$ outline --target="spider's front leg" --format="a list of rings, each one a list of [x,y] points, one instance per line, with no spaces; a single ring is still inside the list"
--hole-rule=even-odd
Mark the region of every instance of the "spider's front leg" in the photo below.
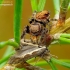
[[[25,43],[25,37],[26,33],[27,33],[31,32],[29,30],[29,26],[27,25],[24,29],[22,35],[21,34],[21,39],[23,39],[24,37],[24,41]]]
[[[48,32],[48,29],[44,28],[42,31],[38,44],[38,47],[42,48],[39,46],[46,46],[46,36]]]

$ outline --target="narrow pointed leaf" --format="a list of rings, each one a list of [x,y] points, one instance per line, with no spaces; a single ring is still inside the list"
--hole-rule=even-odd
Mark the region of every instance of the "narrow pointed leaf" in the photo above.
[[[21,20],[22,8],[22,1],[24,0],[15,0],[15,7],[14,11],[15,9],[14,16],[14,36],[15,40],[19,45],[20,43],[20,30]]]
[[[0,9],[1,7],[4,0],[0,0]]]
[[[53,2],[55,14],[59,14],[60,8],[60,4],[59,0],[53,0]]]
[[[47,63],[51,66],[52,70],[58,70],[51,60]]]
[[[55,63],[65,67],[70,68],[70,63],[67,63],[54,58],[50,59]]]
[[[8,60],[12,54],[16,53],[14,51],[9,54],[4,58],[0,59],[0,64]]]
[[[37,0],[31,0],[31,5],[33,13],[35,10],[36,12],[38,8],[37,7]]]
[[[44,9],[46,3],[46,0],[39,0],[38,8],[38,12],[39,11],[45,10]]]

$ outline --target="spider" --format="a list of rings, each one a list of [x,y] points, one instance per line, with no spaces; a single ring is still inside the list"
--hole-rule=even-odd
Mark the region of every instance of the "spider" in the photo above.
[[[42,45],[46,45],[46,40],[47,41],[49,41],[47,44],[48,45],[49,45],[52,39],[52,38],[49,34],[49,30],[50,29],[46,28],[46,26],[50,21],[50,15],[49,11],[45,11],[37,12],[35,11],[32,16],[30,20],[29,21],[30,25],[28,27],[28,25],[25,27],[23,32],[21,36],[21,39],[25,37],[23,36],[25,36],[27,32],[30,36],[31,42],[34,44],[38,44],[39,46]],[[48,26],[49,26],[49,25],[48,24]],[[25,39],[24,40],[25,42]]]

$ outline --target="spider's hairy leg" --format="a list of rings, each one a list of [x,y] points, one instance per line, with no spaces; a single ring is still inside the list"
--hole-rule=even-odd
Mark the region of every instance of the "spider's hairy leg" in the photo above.
[[[21,34],[21,39],[23,39],[24,37],[24,41],[25,43],[25,37],[26,33],[29,33],[29,26],[27,25],[24,29],[22,35]]]
[[[48,31],[45,27],[42,32],[39,40],[38,47],[40,47],[40,45],[46,45],[46,34]]]

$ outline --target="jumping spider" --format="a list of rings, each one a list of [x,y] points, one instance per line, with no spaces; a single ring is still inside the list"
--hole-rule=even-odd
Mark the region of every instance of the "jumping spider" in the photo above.
[[[50,29],[46,28],[47,23],[49,27],[50,27],[48,23],[50,22],[50,15],[49,11],[45,11],[37,12],[35,11],[32,16],[30,20],[29,21],[30,25],[29,26],[27,25],[24,30],[21,36],[21,39],[24,38],[24,37],[26,33],[30,34],[31,42],[35,44],[38,44],[39,46],[42,45],[47,45],[47,47],[50,43],[52,39],[52,38],[49,34],[49,30]],[[25,39],[24,40],[25,42]],[[47,42],[47,43],[46,44],[46,42]]]

